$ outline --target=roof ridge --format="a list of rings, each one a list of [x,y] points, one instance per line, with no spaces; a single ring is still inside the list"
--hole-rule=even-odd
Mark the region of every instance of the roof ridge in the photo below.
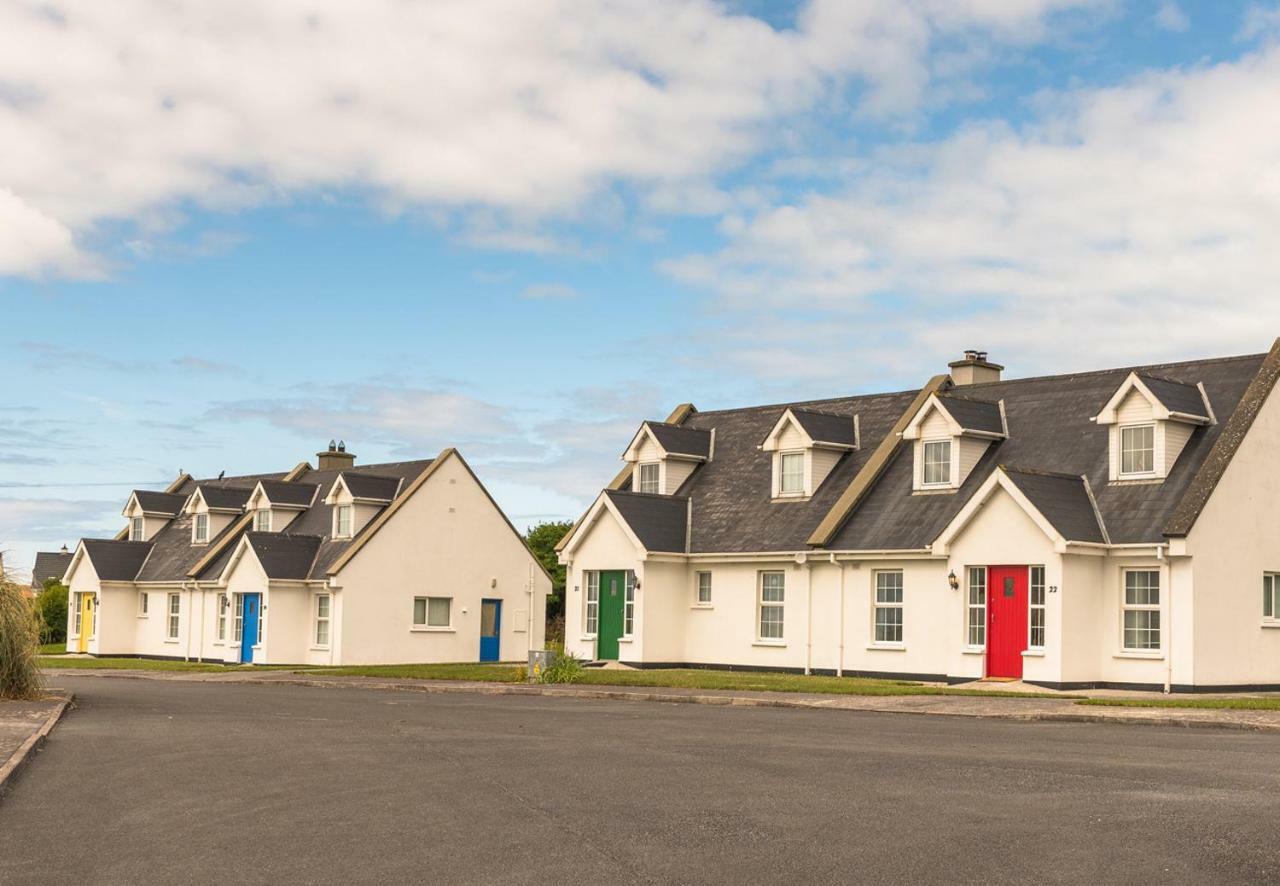
[[[1033,376],[1005,379],[998,381],[976,383],[963,386],[967,388],[977,388],[1053,379],[1073,379],[1122,372],[1131,372],[1142,375],[1144,370],[1201,365],[1206,364],[1232,362],[1265,358],[1267,353],[1252,353],[1248,354],[1205,358],[1195,360],[1114,367],[1068,373]]]
[[[1082,475],[1063,472],[1045,470],[1041,469],[1017,467],[1002,464],[998,466],[1007,473],[1019,473],[1034,476],[1040,476],[1072,480],[1077,482],[1082,481]]]
[[[948,392],[942,392],[935,395],[940,399],[948,399],[993,406],[998,406],[998,401],[985,400]]]
[[[610,495],[620,495],[641,498],[655,499],[676,501],[677,500],[689,500],[689,495],[670,495],[658,493],[647,493],[629,490],[619,490],[605,489],[604,492]]]
[[[1180,385],[1186,387],[1194,388],[1197,386],[1191,383],[1148,372],[1143,372],[1135,370],[1134,374],[1141,378],[1159,381],[1167,383]]]
[[[918,394],[920,388],[886,392],[873,392],[791,402],[780,402],[768,404],[751,406],[732,407],[715,410],[700,410],[691,417],[737,412],[763,411],[778,409],[801,409],[801,411],[815,411],[802,409],[811,404],[823,404],[895,397]],[[845,417],[831,413],[837,417]]]

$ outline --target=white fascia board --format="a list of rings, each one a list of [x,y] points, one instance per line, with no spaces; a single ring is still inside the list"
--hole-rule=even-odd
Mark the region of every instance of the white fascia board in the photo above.
[[[589,534],[602,514],[607,510],[618,522],[627,536],[643,559],[648,558],[648,553],[625,519],[603,491],[598,497],[573,533],[570,541],[562,548],[561,555],[567,559],[571,558],[574,551]]]
[[[770,452],[779,450],[778,439],[787,425],[792,424],[803,439],[805,448],[810,448],[816,445],[814,441],[794,415],[791,408],[787,408],[774,425],[761,445],[761,450]]]
[[[937,395],[931,393],[906,428],[902,432],[902,439],[915,440],[921,437],[920,426],[933,410],[939,411],[947,422],[952,436],[961,436],[965,431],[946,409]]]
[[[670,456],[649,427],[649,422],[645,421],[632,439],[622,457],[625,462],[633,463],[638,460],[638,449],[643,436],[647,436],[659,450],[663,459]]]
[[[1053,543],[1058,552],[1064,552],[1067,542],[1008,476],[1003,469],[998,467],[969,499],[964,506],[948,524],[931,546],[934,554],[947,555],[952,542],[975,516],[998,489],[1004,489],[1018,505]]]

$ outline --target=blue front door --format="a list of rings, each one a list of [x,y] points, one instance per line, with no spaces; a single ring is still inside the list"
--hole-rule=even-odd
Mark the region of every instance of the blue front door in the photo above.
[[[244,594],[241,603],[242,608],[241,619],[242,625],[240,655],[240,662],[245,663],[252,663],[254,654],[253,647],[258,642],[260,627],[260,614],[261,594]]]
[[[496,662],[500,660],[500,646],[501,606],[502,600],[483,599],[482,603],[480,641],[480,662]]]

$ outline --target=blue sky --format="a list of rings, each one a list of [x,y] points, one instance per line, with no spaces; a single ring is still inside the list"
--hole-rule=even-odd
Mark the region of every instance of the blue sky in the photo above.
[[[968,346],[985,347],[1015,375],[1265,350],[1279,331],[1280,240],[1280,7],[1271,2],[1122,2],[1115,0],[930,0],[548,3],[340,4],[228,0],[214,17],[202,3],[0,3],[0,202],[0,352],[6,385],[0,404],[0,546],[11,565],[28,566],[35,551],[114,531],[129,488],[160,488],[181,469],[200,475],[286,469],[338,436],[365,462],[424,456],[458,445],[517,524],[575,516],[608,477],[636,424],[687,400],[705,409],[916,386]]]

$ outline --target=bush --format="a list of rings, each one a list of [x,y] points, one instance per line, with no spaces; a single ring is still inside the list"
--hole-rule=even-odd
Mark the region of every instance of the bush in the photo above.
[[[546,684],[572,683],[577,681],[583,673],[583,663],[571,654],[557,653],[552,656],[551,664],[539,674],[539,682]]]
[[[36,612],[24,595],[23,589],[13,582],[0,578],[0,698],[29,699],[38,697],[42,692],[42,682],[37,662],[39,631]]]
[[[39,617],[41,644],[65,643],[67,638],[68,601],[69,589],[56,579],[49,579],[45,584],[44,589],[36,596],[35,604]]]

